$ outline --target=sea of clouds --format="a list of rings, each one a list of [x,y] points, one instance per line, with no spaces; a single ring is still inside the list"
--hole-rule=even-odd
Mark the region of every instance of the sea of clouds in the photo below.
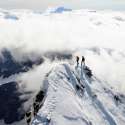
[[[84,55],[86,59],[86,64],[93,70],[93,74],[100,79],[108,83],[113,86],[119,91],[125,92],[125,51],[124,53],[125,48],[124,44],[125,38],[125,13],[123,12],[104,11],[82,10],[78,10],[69,12],[65,12],[61,14],[59,13],[35,13],[31,11],[9,11],[1,10],[0,15],[0,52],[4,48],[8,49],[11,53],[16,61],[26,60],[27,58],[34,59],[41,56],[42,57],[47,52],[63,52],[67,51],[73,54],[72,64],[75,63],[75,57],[76,55],[80,56]],[[40,87],[44,78],[45,74],[51,70],[53,66],[58,65],[59,61],[55,61],[53,62],[46,58],[45,57],[45,62],[38,66],[34,66],[32,69],[25,73],[21,73],[15,76],[14,74],[14,79],[26,85],[28,90],[38,90]],[[6,18],[7,15],[10,18]]]

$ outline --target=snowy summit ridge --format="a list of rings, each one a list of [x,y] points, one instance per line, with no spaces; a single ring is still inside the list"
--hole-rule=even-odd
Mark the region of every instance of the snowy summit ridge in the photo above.
[[[32,125],[85,125],[124,125],[125,121],[125,117],[124,119],[125,113],[125,96],[121,94],[121,95],[115,92],[112,88],[113,87],[106,86],[106,84],[99,80],[94,77],[93,78],[89,78],[86,74],[86,68],[80,67],[73,67],[68,64],[63,64],[58,66],[49,73],[44,82],[49,85],[41,107],[32,122]]]

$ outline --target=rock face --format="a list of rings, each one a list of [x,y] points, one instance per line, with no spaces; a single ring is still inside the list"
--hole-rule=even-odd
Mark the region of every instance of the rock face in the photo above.
[[[5,123],[10,124],[14,122],[22,120],[24,117],[24,113],[25,113],[22,107],[22,104],[26,101],[28,100],[26,99],[20,99],[20,96],[24,94],[18,91],[18,84],[15,82],[10,82],[12,83],[7,83],[3,85],[0,86],[0,120],[4,120]]]

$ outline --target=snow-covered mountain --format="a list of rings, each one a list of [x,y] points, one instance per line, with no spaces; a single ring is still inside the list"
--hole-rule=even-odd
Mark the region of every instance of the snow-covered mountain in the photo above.
[[[32,125],[77,125],[75,124],[84,125],[124,125],[125,121],[125,95],[116,92],[112,87],[107,85],[106,83],[95,77],[89,78],[84,67],[73,67],[68,64],[63,64],[54,68],[47,77],[46,77],[44,82],[48,85],[48,88],[46,92],[45,98],[42,103],[44,103],[43,104],[38,113],[36,117],[32,120]]]
[[[33,104],[34,99],[39,91],[45,89],[45,95],[41,103],[42,103],[41,107],[38,112],[36,117],[32,117],[32,125],[48,125],[46,124],[55,125],[78,125],[124,125],[125,121],[125,87],[124,83],[125,79],[125,48],[124,44],[125,36],[124,34],[125,30],[125,12],[111,11],[80,10],[71,10],[64,7],[58,7],[56,8],[51,8],[44,12],[35,12],[31,10],[6,10],[0,9],[0,99],[3,103],[0,104],[0,125],[10,124],[11,125],[26,125],[24,118],[25,113]],[[93,75],[90,79],[86,74],[86,70],[80,66],[76,67],[75,56],[85,56],[86,60],[86,64],[92,71]]]

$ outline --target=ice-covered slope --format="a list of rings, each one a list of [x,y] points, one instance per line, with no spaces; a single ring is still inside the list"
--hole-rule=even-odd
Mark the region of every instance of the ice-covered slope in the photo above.
[[[84,68],[78,67],[73,67],[68,64],[63,64],[54,68],[48,75],[45,79],[44,83],[48,84],[48,88],[46,94],[44,102],[43,100],[43,105],[39,111],[36,117],[32,120],[32,125],[124,125],[125,121],[125,96],[121,94],[115,92],[112,87],[108,86],[100,80],[93,76],[93,78],[89,78],[86,74],[86,71],[82,69]]]

